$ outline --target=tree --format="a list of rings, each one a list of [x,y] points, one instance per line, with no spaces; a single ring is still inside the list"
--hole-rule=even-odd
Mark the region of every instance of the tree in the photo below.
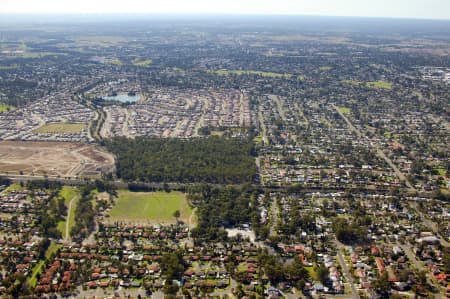
[[[106,145],[116,156],[117,176],[125,180],[148,182],[196,182],[219,183],[235,183],[252,182],[256,175],[256,167],[253,157],[255,153],[252,139],[236,139],[212,136],[212,137],[186,140],[174,139],[163,139],[144,137],[138,137],[134,139],[116,138],[106,141]],[[165,190],[169,190],[169,186],[164,184]]]
[[[221,228],[224,226],[236,226],[242,224],[251,222],[251,216],[253,211],[250,204],[252,192],[232,187],[225,188],[214,188],[209,191],[201,189],[197,190],[190,190],[189,199],[196,198],[198,221],[198,226],[192,230],[192,236],[200,240],[215,241],[225,241],[227,238],[227,232]]]
[[[45,254],[47,250],[51,243],[51,242],[48,238],[44,238],[42,242],[40,243],[38,253],[39,251],[39,257],[40,259],[44,259],[45,258]]]
[[[337,239],[341,242],[345,244],[356,244],[363,243],[367,241],[367,228],[360,225],[359,221],[362,220],[350,222],[345,219],[335,218],[333,222],[333,228],[335,232]],[[366,219],[362,216],[363,222],[370,222],[370,219]]]
[[[445,272],[446,273],[450,273],[450,253],[447,249],[443,256],[443,261]]]
[[[175,295],[177,294],[179,290],[179,286],[176,284],[174,284],[172,280],[166,280],[164,287],[164,294],[169,295]]]
[[[317,275],[320,281],[324,284],[328,281],[329,277],[329,271],[325,266],[321,265],[317,270]]]
[[[306,269],[303,266],[299,257],[297,255],[292,263],[292,264],[286,266],[284,271],[285,273],[286,278],[288,278],[288,280],[294,284],[296,284],[300,280],[306,279],[308,277],[308,273]]]
[[[380,275],[373,283],[373,286],[376,291],[380,294],[385,295],[387,295],[390,289],[390,284],[388,280],[388,275],[386,271]]]
[[[177,224],[178,222],[178,220],[180,216],[180,212],[181,211],[177,210],[173,213],[173,217],[176,218]]]
[[[171,189],[168,183],[164,182],[163,187],[164,191],[168,193],[172,192],[171,191]]]
[[[427,283],[427,279],[425,271],[420,271],[417,276],[418,280],[417,279],[418,284],[419,284],[423,286],[425,286]]]
[[[175,279],[180,279],[185,269],[184,261],[182,257],[182,252],[180,251],[176,251],[174,252],[167,253],[162,257],[161,264],[162,272],[165,276],[167,280],[171,281]]]
[[[395,293],[391,295],[390,298],[391,299],[402,299],[403,298],[400,294],[396,293]]]

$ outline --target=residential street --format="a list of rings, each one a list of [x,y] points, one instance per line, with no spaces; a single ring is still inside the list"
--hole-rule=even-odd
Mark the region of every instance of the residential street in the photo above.
[[[336,240],[337,253],[338,261],[343,271],[343,273],[346,279],[349,283],[351,288],[352,294],[352,298],[355,299],[360,299],[360,297],[358,293],[354,284],[353,278],[351,274],[348,269],[348,267],[342,254],[341,251],[344,247],[341,243]]]

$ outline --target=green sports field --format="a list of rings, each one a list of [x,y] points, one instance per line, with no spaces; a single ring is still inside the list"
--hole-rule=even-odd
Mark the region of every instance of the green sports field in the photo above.
[[[179,210],[181,215],[179,219],[187,224],[192,213],[192,208],[187,204],[186,195],[180,192],[173,191],[169,193],[165,192],[133,192],[125,190],[120,190],[118,193],[119,196],[114,207],[111,209],[109,221],[138,222],[163,223],[175,223],[176,220],[173,215],[176,210]]]

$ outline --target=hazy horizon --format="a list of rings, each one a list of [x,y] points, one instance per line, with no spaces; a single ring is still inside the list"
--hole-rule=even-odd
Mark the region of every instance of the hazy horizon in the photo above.
[[[294,24],[315,24],[319,26],[328,24],[358,26],[364,24],[368,26],[388,27],[396,24],[400,26],[412,28],[418,26],[420,27],[425,25],[438,26],[442,25],[446,27],[450,26],[450,19],[430,19],[391,17],[338,16],[314,15],[278,15],[272,14],[268,15],[248,14],[230,14],[182,13],[94,13],[12,13],[6,14],[0,12],[0,24],[43,24],[88,23],[117,23],[140,22],[168,22],[173,21],[180,22],[208,22],[212,21],[216,23],[224,22],[223,25],[229,24],[233,24],[238,21],[241,22],[259,24],[262,20],[266,25],[271,22],[274,26],[285,23]]]
[[[213,15],[272,15],[350,17],[377,18],[412,19],[450,20],[450,2],[443,0],[400,0],[394,1],[382,0],[378,1],[358,0],[321,0],[313,1],[299,0],[295,1],[289,0],[250,0],[242,1],[234,0],[222,1],[192,0],[188,1],[184,0],[148,1],[144,3],[138,0],[129,0],[125,2],[117,0],[63,0],[59,1],[45,0],[3,0],[0,6],[0,15],[16,16],[21,15],[77,15],[81,14],[90,15],[106,14],[147,15],[167,15],[178,16],[200,15],[204,16]]]

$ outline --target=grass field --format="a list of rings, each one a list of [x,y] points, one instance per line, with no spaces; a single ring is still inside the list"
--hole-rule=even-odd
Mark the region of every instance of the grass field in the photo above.
[[[220,137],[224,135],[226,133],[223,131],[217,131],[213,130],[212,132],[211,130],[211,136],[220,136]]]
[[[321,68],[320,66],[318,70],[321,71],[329,71],[333,69],[332,67],[328,66],[322,66]]]
[[[41,58],[47,56],[57,56],[62,55],[64,54],[52,52],[27,52],[22,55],[23,58]]]
[[[254,142],[259,143],[263,142],[263,137],[259,135],[257,136],[253,139]]]
[[[343,114],[349,114],[351,113],[351,109],[346,107],[345,107],[340,106],[336,108],[340,111],[338,112],[341,112]]]
[[[69,204],[73,197],[75,197],[78,193],[77,189],[72,187],[65,186],[60,190],[60,195],[64,198],[66,207],[69,207]],[[75,222],[75,211],[77,204],[77,200],[75,200],[71,207],[70,216],[68,220],[69,222],[69,233]],[[65,237],[66,229],[66,225],[67,219],[64,221],[60,221],[57,226],[57,228],[61,233],[63,237]]]
[[[446,174],[446,170],[443,168],[436,168],[433,170],[436,170],[440,176],[445,176]]]
[[[147,67],[151,65],[154,62],[150,59],[146,60],[135,60],[131,63],[135,66],[143,67]]]
[[[311,267],[305,267],[305,268],[307,271],[310,277],[315,280],[318,280],[318,276],[316,271],[315,270],[313,266],[309,266]]]
[[[19,56],[23,58],[40,58],[48,56],[63,56],[68,55],[63,53],[49,52],[22,52],[24,53],[14,54],[14,58],[15,56]]]
[[[14,110],[15,108],[14,106],[8,105],[4,103],[0,103],[0,113],[3,112],[9,111],[10,110]]]
[[[380,81],[364,82],[357,81],[351,80],[345,80],[341,82],[356,86],[360,85],[364,85],[367,87],[378,89],[380,89],[391,90],[393,85],[392,83],[384,81]]]
[[[108,60],[108,63],[112,65],[121,65],[123,64],[121,60],[117,59],[111,59],[113,60]]]
[[[19,66],[15,65],[10,65],[8,66],[4,65],[0,65],[0,70],[10,70],[15,69]]]
[[[383,81],[375,81],[373,82],[368,82],[367,81],[366,86],[374,88],[390,90],[392,89],[392,83]]]
[[[362,83],[363,82],[351,80],[342,80],[344,81],[340,81],[343,83],[352,85],[356,86]]]
[[[32,270],[31,278],[30,276],[28,283],[31,287],[35,287],[37,283],[37,275],[43,272],[44,270],[45,262],[44,260],[40,260],[34,267]],[[52,255],[56,254],[58,250],[61,246],[53,242],[52,242],[48,248],[45,254],[45,257],[48,261]]]
[[[93,36],[88,35],[86,36],[79,36],[73,39],[73,41],[77,46],[86,47],[91,47],[95,46],[100,47],[106,47],[115,46],[126,42],[127,40],[126,38],[113,36],[101,36],[97,35]],[[70,45],[73,46],[72,42]]]
[[[37,283],[37,275],[40,273],[42,273],[45,262],[44,260],[40,260],[34,267],[32,270],[32,273],[30,278],[29,279],[29,283],[28,283],[31,287],[35,287]]]
[[[4,190],[5,193],[8,193],[12,191],[17,191],[23,189],[20,185],[21,184],[15,183],[14,183]]]
[[[78,194],[77,190],[75,188],[67,186],[63,186],[60,192],[60,195],[65,199],[65,203],[68,205],[70,201],[74,196]]]
[[[132,192],[125,190],[120,190],[118,193],[119,196],[115,205],[110,212],[110,220],[115,221],[138,221],[136,222],[144,221],[154,223],[175,223],[175,219],[172,214],[177,210],[179,210],[181,215],[179,219],[187,223],[192,212],[192,208],[188,204],[184,193],[173,191],[169,193],[165,192]]]
[[[291,77],[291,75],[289,74],[276,73],[272,72],[256,71],[248,70],[250,71],[242,70],[210,70],[209,73],[212,73],[221,76],[225,76],[230,75],[232,74],[241,76],[242,75],[259,75],[265,77],[272,78],[276,78]]]
[[[86,128],[86,124],[76,123],[48,123],[50,124],[46,124],[35,130],[35,132],[40,133],[76,133],[81,132]]]

